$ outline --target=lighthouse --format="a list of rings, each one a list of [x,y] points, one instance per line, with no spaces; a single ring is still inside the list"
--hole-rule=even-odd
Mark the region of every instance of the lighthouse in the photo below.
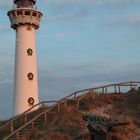
[[[14,108],[13,113],[14,115],[18,115],[22,113],[30,108],[39,102],[38,93],[38,80],[37,69],[36,54],[35,31],[40,28],[39,27],[40,22],[42,15],[42,14],[36,7],[36,0],[14,0],[13,7],[13,9],[8,12],[8,15],[10,19],[11,24],[11,28],[15,29],[16,34],[15,63],[14,85]]]

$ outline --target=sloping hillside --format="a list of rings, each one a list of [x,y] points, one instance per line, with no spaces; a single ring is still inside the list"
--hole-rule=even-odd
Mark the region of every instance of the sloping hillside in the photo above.
[[[116,139],[121,140],[139,140],[140,132],[140,92],[136,92],[132,94],[131,93],[127,94],[94,94],[94,95],[89,93],[89,94],[82,99],[81,107],[80,108],[74,107],[68,107],[65,109],[61,109],[60,112],[56,113],[55,117],[50,118],[51,121],[46,125],[45,124],[41,126],[40,125],[40,129],[36,129],[32,132],[27,132],[25,136],[21,139],[32,140],[84,140],[90,140],[89,133],[85,123],[82,118],[83,113],[90,112],[92,112],[100,116],[104,116],[130,123],[129,125],[125,126],[117,127],[113,130],[115,135]]]

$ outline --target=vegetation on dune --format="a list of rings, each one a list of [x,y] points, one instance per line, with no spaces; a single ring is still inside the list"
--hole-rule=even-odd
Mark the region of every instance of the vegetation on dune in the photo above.
[[[80,108],[73,106],[69,106],[66,108],[61,108],[59,112],[58,113],[57,111],[55,116],[51,118],[51,121],[49,121],[45,124],[41,125],[39,128],[35,128],[32,132],[26,132],[24,136],[20,139],[23,140],[90,140],[89,135],[89,133],[86,124],[82,118],[83,114],[87,112],[91,112],[97,114],[101,116],[111,116],[111,118],[120,120],[125,122],[129,122],[130,124],[131,125],[118,127],[113,129],[114,136],[117,138],[121,138],[124,140],[133,140],[135,137],[140,136],[140,93],[135,91],[133,94],[130,92],[127,94],[96,94],[94,95],[90,93],[86,94],[81,100],[80,104]]]
[[[85,131],[86,128],[87,130],[85,123],[82,118],[82,114],[79,110],[72,107],[68,107],[67,109],[63,109],[59,112],[58,112],[56,117],[50,122],[49,121],[47,125],[44,125],[38,129],[33,130],[31,133],[27,133],[21,140],[47,140],[74,140],[81,134],[79,133]]]

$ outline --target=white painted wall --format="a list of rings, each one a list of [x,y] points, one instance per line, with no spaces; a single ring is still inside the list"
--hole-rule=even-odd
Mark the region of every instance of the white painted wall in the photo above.
[[[28,100],[30,97],[34,98],[34,104],[36,104],[39,102],[38,99],[38,85],[37,70],[36,57],[35,38],[35,31],[34,27],[31,26],[31,31],[27,30],[28,25],[19,25],[21,26],[17,27],[16,36],[16,43],[15,62],[15,74],[14,99],[14,115],[17,115],[22,113],[31,107],[28,102]],[[34,79],[30,81],[31,80],[28,80],[27,74],[30,73],[30,72],[34,74]],[[33,55],[32,56],[28,56],[27,51],[30,47],[33,51]]]

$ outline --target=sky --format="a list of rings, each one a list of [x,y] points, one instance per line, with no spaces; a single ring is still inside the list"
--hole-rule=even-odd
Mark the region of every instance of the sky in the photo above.
[[[40,29],[36,31],[37,56],[39,83],[39,93],[40,101],[47,100],[59,99],[75,91],[93,87],[100,85],[127,81],[132,80],[140,81],[140,38],[140,0],[37,0],[37,8],[44,14],[40,25]],[[10,23],[7,14],[8,10],[12,9],[12,0],[0,0],[0,95],[0,119],[5,119],[12,116],[13,102],[14,67],[15,45],[15,31],[10,28]]]

